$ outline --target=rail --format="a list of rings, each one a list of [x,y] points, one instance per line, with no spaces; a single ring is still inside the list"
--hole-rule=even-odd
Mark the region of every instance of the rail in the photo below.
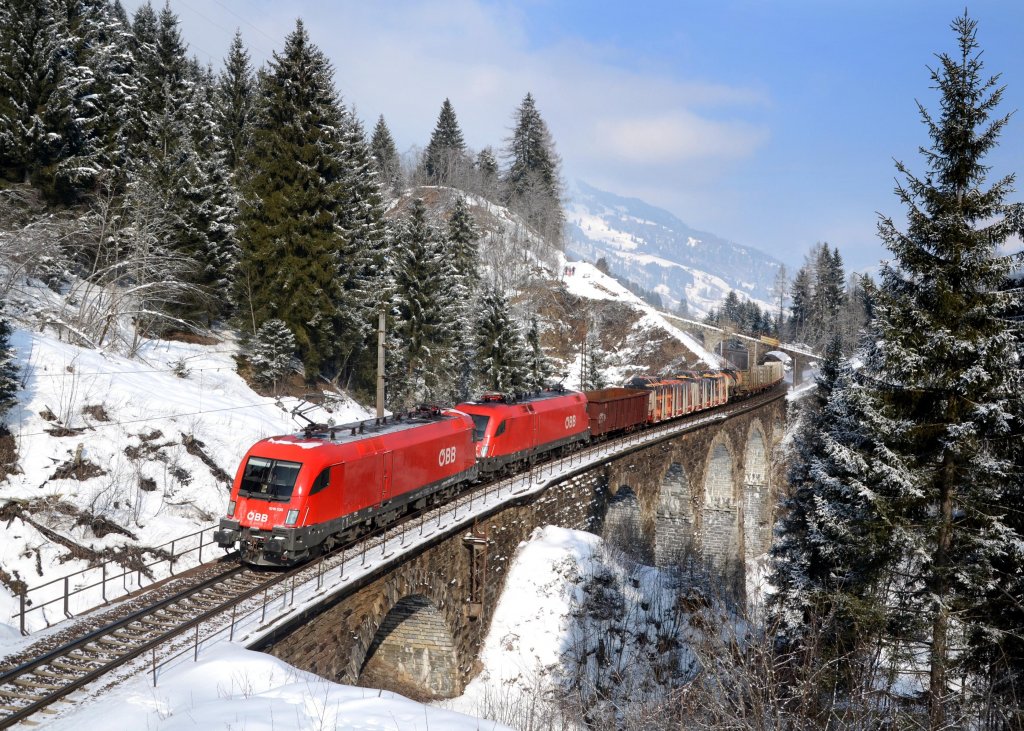
[[[163,579],[153,577],[155,568],[168,563],[168,576],[175,576],[175,563],[185,556],[196,553],[196,564],[202,564],[204,548],[208,551],[214,546],[213,532],[218,528],[214,525],[146,550],[160,557],[155,560],[130,569],[111,559],[27,589],[19,595],[19,612],[11,618],[17,618],[21,635],[29,635],[28,618],[33,612],[39,612],[47,628],[53,624],[45,609],[59,603],[62,616],[57,621],[75,616],[75,611],[86,611],[145,588],[144,579],[150,579],[150,585]],[[72,603],[73,598],[93,596],[92,603],[82,607]]]

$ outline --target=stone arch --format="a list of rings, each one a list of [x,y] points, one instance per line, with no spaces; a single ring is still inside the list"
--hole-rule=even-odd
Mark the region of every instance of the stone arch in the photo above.
[[[704,472],[704,517],[701,543],[705,560],[721,568],[726,568],[739,560],[739,513],[736,497],[737,492],[734,466],[734,452],[728,439],[723,433],[713,441],[708,451]]]
[[[744,473],[743,486],[743,512],[744,558],[748,560],[763,553],[768,549],[770,540],[770,464],[769,442],[759,420],[754,420],[748,430],[744,455],[743,469]]]
[[[689,477],[684,467],[679,462],[672,462],[666,471],[661,481],[655,513],[655,532],[654,557],[656,566],[664,567],[678,562],[693,545],[695,517],[693,511],[692,491]]]
[[[357,684],[372,687],[386,687],[418,700],[425,700],[454,697],[461,692],[458,655],[453,636],[442,613],[426,595],[416,594],[404,597],[394,605],[379,624],[367,649],[358,677]]]

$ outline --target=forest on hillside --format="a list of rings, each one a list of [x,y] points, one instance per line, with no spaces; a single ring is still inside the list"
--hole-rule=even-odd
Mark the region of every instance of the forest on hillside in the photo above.
[[[133,354],[142,338],[231,326],[241,334],[254,378],[270,389],[297,369],[310,384],[322,378],[360,394],[373,390],[378,314],[388,318],[388,403],[393,409],[424,401],[457,400],[481,389],[520,390],[543,384],[548,376],[534,323],[511,316],[507,298],[523,274],[510,265],[498,271],[495,252],[480,251],[481,233],[471,213],[470,199],[507,206],[525,221],[527,230],[510,233],[506,247],[543,262],[560,246],[562,185],[554,143],[531,93],[512,112],[513,131],[501,148],[468,149],[451,101],[443,100],[433,133],[424,148],[401,158],[382,115],[370,135],[334,86],[334,68],[299,19],[266,66],[254,70],[241,35],[237,33],[219,69],[203,66],[190,54],[171,6],[142,5],[131,18],[111,0],[17,0],[0,5],[0,246],[12,265],[0,298],[9,299],[18,276],[33,278],[66,295],[73,305],[46,316],[47,324],[82,345]],[[418,199],[437,189],[449,190],[439,207]]]

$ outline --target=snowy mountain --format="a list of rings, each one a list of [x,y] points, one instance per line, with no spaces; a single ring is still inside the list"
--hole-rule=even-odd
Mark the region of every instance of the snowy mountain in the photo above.
[[[767,308],[773,301],[772,287],[781,263],[758,250],[723,239],[713,234],[693,229],[669,212],[634,198],[627,198],[596,189],[578,180],[569,191],[570,200],[566,208],[568,228],[567,252],[570,257],[591,261],[605,256],[612,272],[660,295],[666,307],[673,309],[684,300],[693,316],[703,316],[710,308],[719,306],[731,289]]]

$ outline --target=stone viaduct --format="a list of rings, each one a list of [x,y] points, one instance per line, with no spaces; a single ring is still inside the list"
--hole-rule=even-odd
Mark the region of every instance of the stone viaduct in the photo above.
[[[298,616],[256,646],[300,668],[339,682],[387,688],[421,700],[458,695],[478,669],[475,662],[504,583],[505,572],[518,546],[537,527],[551,524],[598,533],[629,529],[640,538],[640,551],[657,565],[667,565],[692,552],[724,572],[741,577],[749,559],[768,550],[782,471],[778,451],[785,415],[785,401],[781,397],[724,420],[714,421],[622,454],[605,463],[577,471],[542,492],[505,505],[479,519],[473,529],[438,539],[387,573],[367,579],[345,595]]]

